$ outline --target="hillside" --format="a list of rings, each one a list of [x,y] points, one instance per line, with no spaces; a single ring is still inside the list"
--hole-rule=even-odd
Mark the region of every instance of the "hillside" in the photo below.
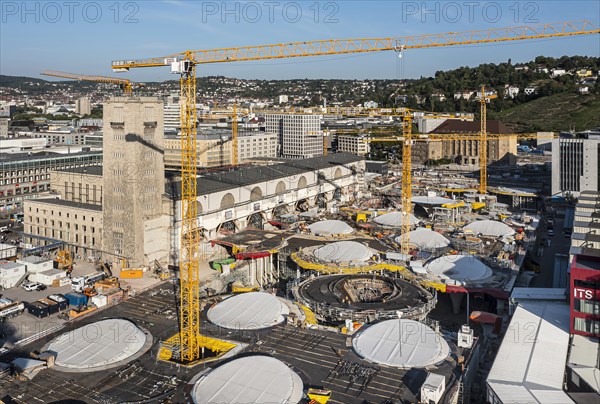
[[[600,94],[581,95],[571,92],[542,97],[500,112],[489,114],[492,118],[499,119],[515,129],[515,131],[566,131],[570,129],[583,130],[600,126]]]

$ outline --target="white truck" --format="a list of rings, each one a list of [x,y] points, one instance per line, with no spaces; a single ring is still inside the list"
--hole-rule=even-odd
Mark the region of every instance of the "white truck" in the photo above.
[[[71,282],[71,286],[72,290],[77,292],[82,293],[86,287],[92,286],[96,282],[102,280],[106,277],[105,273],[101,272],[97,272],[89,274],[83,276],[73,277]]]
[[[24,312],[25,308],[24,303],[20,302],[20,303],[15,302],[10,299],[4,298],[0,298],[0,320],[4,320],[10,318],[18,316]]]

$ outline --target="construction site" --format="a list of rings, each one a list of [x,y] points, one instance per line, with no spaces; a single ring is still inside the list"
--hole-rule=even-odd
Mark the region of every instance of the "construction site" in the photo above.
[[[104,147],[102,167],[70,167],[50,174],[54,198],[26,200],[23,237],[32,247],[23,253],[7,253],[10,264],[0,264],[5,296],[0,300],[5,344],[0,353],[0,401],[7,403],[61,402],[264,403],[450,403],[485,402],[484,378],[508,324],[510,297],[515,287],[528,286],[539,269],[532,258],[539,242],[546,164],[503,164],[517,155],[517,143],[556,138],[555,133],[488,133],[486,107],[498,97],[483,86],[476,91],[480,110],[471,133],[413,133],[416,120],[464,119],[458,116],[404,108],[313,107],[300,109],[246,110],[233,104],[224,108],[230,127],[231,164],[212,170],[198,170],[199,155],[211,151],[197,147],[197,71],[203,64],[388,51],[402,54],[416,49],[598,34],[600,30],[586,21],[408,37],[320,41],[184,52],[150,59],[112,61],[115,72],[154,67],[170,68],[181,80],[180,160],[166,169],[163,108],[160,98],[136,96],[137,85],[127,79],[45,72],[50,75],[121,85],[125,93],[104,103]],[[288,120],[305,129],[305,158],[258,158],[243,165],[238,158],[238,122],[256,114],[284,128]],[[363,156],[331,148],[333,138],[352,135],[358,143],[398,146],[398,163],[385,162],[387,174],[375,172]],[[366,118],[387,121],[367,129],[321,129],[321,121]],[[429,161],[439,150],[453,149],[458,163],[444,169],[422,165],[415,156],[424,154]],[[10,294],[26,278],[51,288]],[[50,295],[29,303],[18,302],[19,296]],[[300,144],[291,140],[288,155],[299,153]],[[88,197],[96,186],[102,198]],[[35,320],[39,329],[22,331]]]

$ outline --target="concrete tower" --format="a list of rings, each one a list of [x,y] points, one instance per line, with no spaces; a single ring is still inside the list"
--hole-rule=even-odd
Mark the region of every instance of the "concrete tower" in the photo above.
[[[103,249],[117,261],[121,258],[125,258],[130,266],[149,265],[154,259],[146,251],[156,251],[156,245],[167,230],[161,231],[162,221],[162,196],[164,192],[163,127],[163,103],[159,99],[151,97],[115,97],[104,103],[104,141],[103,164],[104,177],[103,230]]]

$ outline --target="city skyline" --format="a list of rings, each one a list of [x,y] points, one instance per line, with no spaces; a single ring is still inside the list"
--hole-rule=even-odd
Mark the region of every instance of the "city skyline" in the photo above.
[[[587,19],[600,14],[600,4],[592,1],[570,2],[567,11],[557,2],[393,2],[379,1],[366,3],[355,1],[333,2],[193,2],[171,1],[100,3],[94,2],[4,2],[2,6],[2,27],[0,33],[3,56],[0,61],[0,73],[8,75],[38,77],[40,71],[47,68],[86,74],[114,75],[109,66],[112,60],[164,56],[190,49],[206,49],[321,39],[417,35],[562,21]],[[557,57],[565,55],[600,56],[600,38],[593,36],[527,41],[519,43],[467,46],[407,51],[402,59],[390,52],[226,64],[205,65],[198,69],[198,76],[216,75],[250,79],[332,78],[355,79],[398,79],[431,76],[437,71],[484,63],[527,62],[537,55]],[[160,69],[140,69],[119,76],[141,81],[160,81],[174,79],[168,68]],[[598,18],[589,20],[597,26]]]

